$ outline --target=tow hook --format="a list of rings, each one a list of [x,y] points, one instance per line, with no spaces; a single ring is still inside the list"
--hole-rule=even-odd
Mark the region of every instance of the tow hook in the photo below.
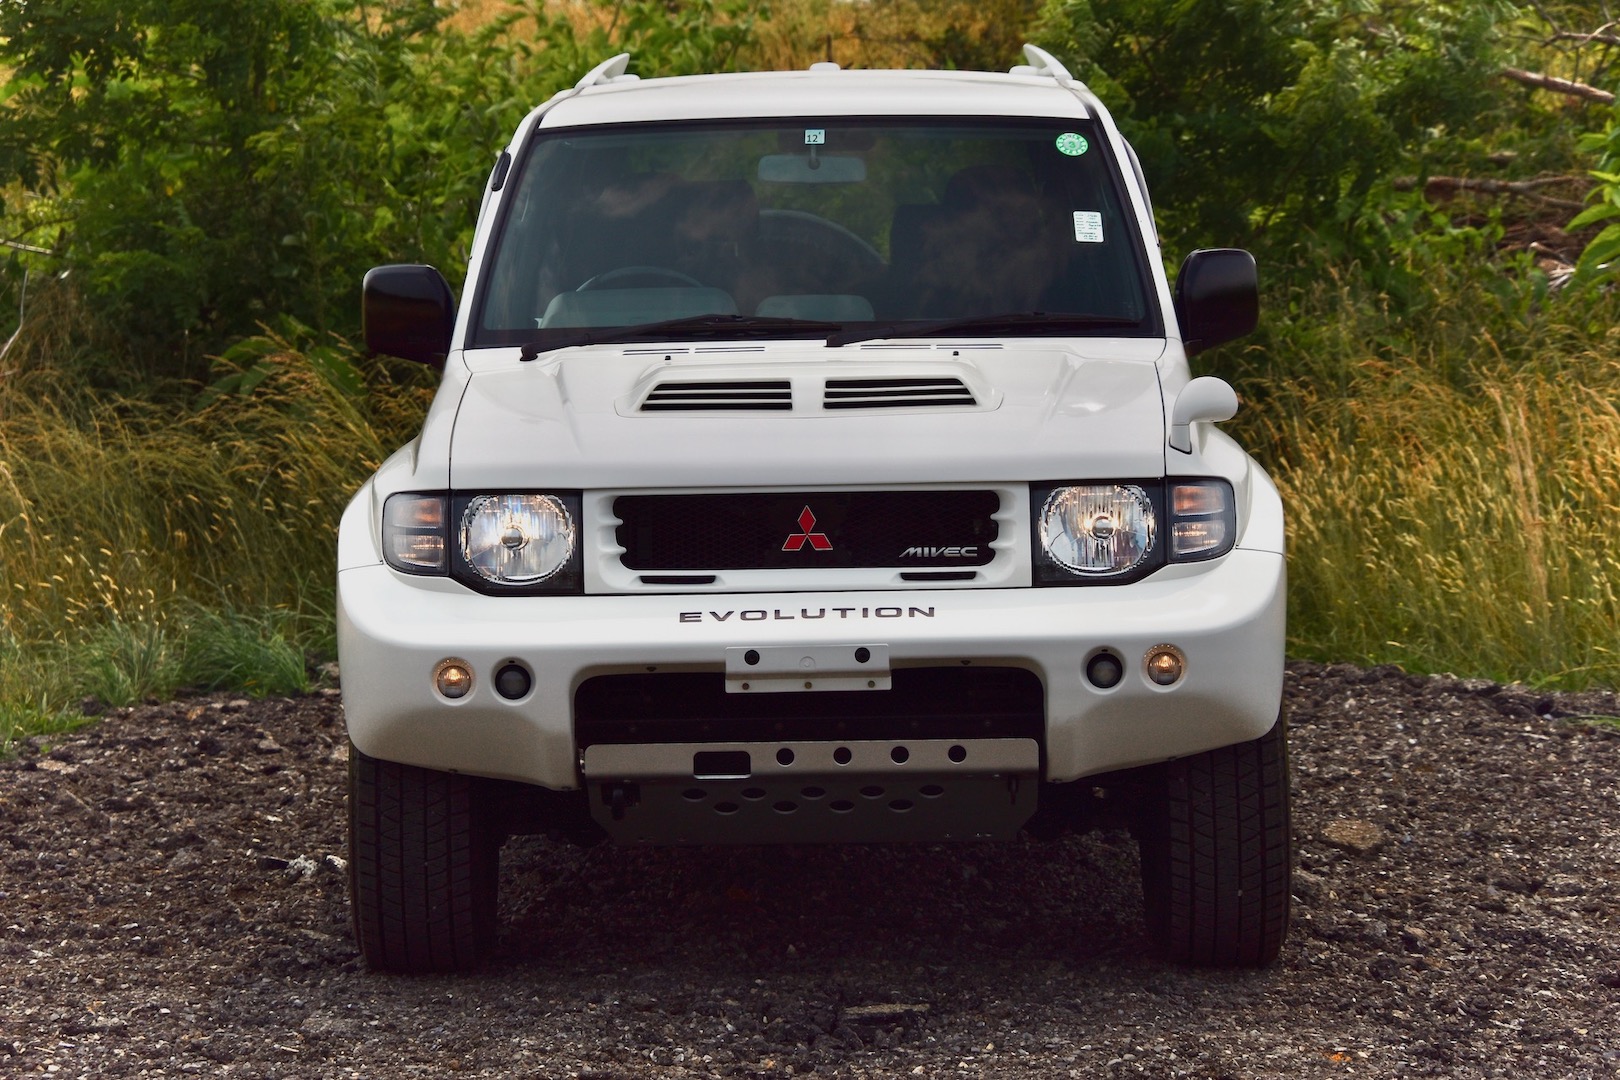
[[[625,782],[613,782],[602,785],[603,803],[609,808],[614,821],[623,821],[626,810],[636,806],[640,803],[639,785]]]

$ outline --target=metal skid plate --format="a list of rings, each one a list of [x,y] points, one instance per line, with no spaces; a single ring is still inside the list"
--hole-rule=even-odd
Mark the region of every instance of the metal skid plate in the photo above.
[[[985,840],[1011,840],[1036,809],[1039,754],[1034,739],[985,739],[894,742],[618,745],[593,745],[584,752],[584,769],[593,816],[616,843],[658,845]]]
[[[732,647],[725,650],[726,693],[752,693],[869,690],[887,690],[891,688],[888,646],[879,644],[804,647],[796,646]]]

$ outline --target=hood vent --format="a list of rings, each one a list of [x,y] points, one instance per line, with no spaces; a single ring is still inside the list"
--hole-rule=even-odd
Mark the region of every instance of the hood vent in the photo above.
[[[961,379],[953,377],[830,379],[826,384],[823,404],[825,409],[912,408],[942,406],[975,406],[977,402],[973,394]]]
[[[789,411],[793,408],[791,385],[789,380],[759,380],[755,381],[674,381],[659,383],[647,395],[640,407],[642,412],[665,411]]]

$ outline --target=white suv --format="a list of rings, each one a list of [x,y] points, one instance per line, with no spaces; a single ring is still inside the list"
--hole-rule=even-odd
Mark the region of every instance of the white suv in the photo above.
[[[630,844],[1006,840],[1026,827],[1127,823],[1139,837],[1150,931],[1170,959],[1223,966],[1270,963],[1286,934],[1291,864],[1283,690],[1284,518],[1274,485],[1237,444],[1212,426],[1238,408],[1226,382],[1189,376],[1188,355],[1251,331],[1258,311],[1254,261],[1242,250],[1194,251],[1168,284],[1140,167],[1104,107],[1049,55],[1026,46],[1028,63],[1004,73],[811,70],[637,80],[616,56],[527,116],[489,177],[460,305],[434,268],[377,267],[364,283],[365,341],[374,350],[442,367],[443,380],[419,436],[385,462],[346,510],[339,540],[339,646],[350,752],[351,885],[356,937],[368,963],[393,970],[469,967],[494,933],[498,849],[505,835],[529,830]]]

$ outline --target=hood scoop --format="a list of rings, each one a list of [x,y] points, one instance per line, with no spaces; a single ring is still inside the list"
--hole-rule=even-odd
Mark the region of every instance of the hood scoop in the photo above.
[[[1003,397],[972,364],[958,361],[879,364],[871,361],[821,360],[807,362],[792,359],[746,362],[661,364],[646,372],[615,403],[615,412],[626,417],[681,413],[742,418],[786,414],[801,418],[886,414],[939,415],[941,411],[996,411]],[[568,373],[573,392],[581,391],[585,372],[601,372],[600,364]]]
[[[935,377],[905,377],[828,379],[825,385],[823,407],[829,410],[913,408],[953,406],[976,406],[978,402],[973,393],[961,379],[948,376]]]
[[[669,381],[658,383],[647,393],[640,406],[641,412],[691,411],[791,411],[793,407],[791,381],[780,380],[719,381]]]

